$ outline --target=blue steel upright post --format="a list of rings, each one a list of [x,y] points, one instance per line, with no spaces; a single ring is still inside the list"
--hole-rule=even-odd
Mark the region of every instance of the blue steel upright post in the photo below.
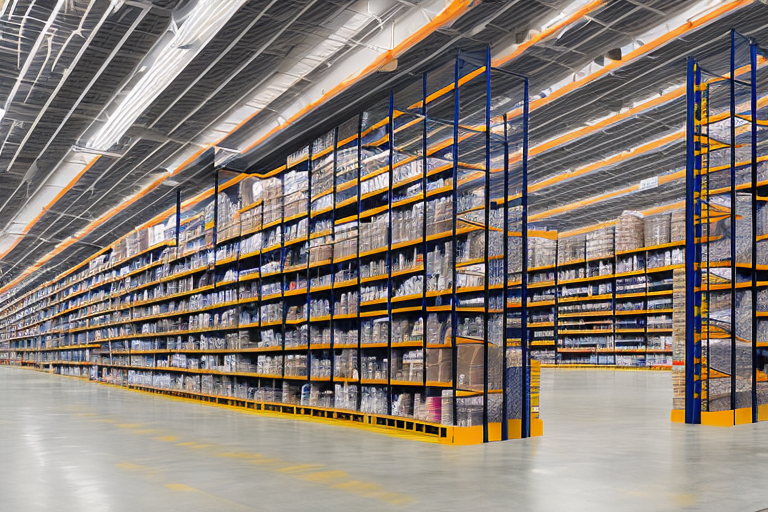
[[[488,402],[489,396],[489,370],[490,316],[489,312],[490,302],[490,259],[489,255],[491,230],[490,222],[491,192],[490,182],[491,174],[490,139],[491,123],[491,57],[490,46],[486,51],[485,73],[486,79],[485,126],[485,156],[484,213],[485,234],[484,239],[485,276],[484,283],[484,306],[483,310],[484,328],[483,363],[484,368],[483,393],[483,442],[489,442],[489,416],[488,412],[489,406]]]
[[[730,201],[731,205],[730,212],[730,268],[731,272],[730,289],[730,408],[735,410],[737,406],[737,398],[736,389],[737,385],[736,344],[736,289],[737,269],[736,262],[737,258],[736,233],[737,216],[736,211],[737,206],[736,185],[736,97],[735,89],[736,85],[735,71],[736,49],[736,31],[732,29],[731,34],[730,69],[729,81],[730,93],[729,109],[730,125],[729,149],[730,157]]]
[[[175,224],[175,247],[176,257],[179,258],[180,231],[181,213],[181,190],[179,187],[176,192],[176,201]]]
[[[458,359],[456,337],[458,322],[458,316],[456,311],[457,293],[456,281],[457,277],[456,267],[457,245],[458,181],[458,154],[459,132],[458,128],[460,99],[459,92],[460,56],[460,50],[457,50],[454,68],[454,81],[453,85],[454,99],[453,132],[452,159],[452,182],[453,186],[452,195],[452,253],[451,257],[452,275],[451,317],[452,371],[452,389],[453,393],[452,402],[452,411],[453,425],[457,425],[458,414],[457,393],[458,371]]]
[[[213,234],[212,238],[213,242],[213,265],[214,269],[213,274],[213,290],[215,291],[217,286],[216,271],[215,271],[217,259],[218,233],[218,217],[219,185],[219,168],[217,167],[214,172],[214,201],[213,224]]]
[[[527,303],[528,296],[527,292],[528,282],[528,199],[527,195],[528,189],[528,147],[529,101],[529,80],[526,76],[524,84],[523,123],[522,158],[522,183],[521,187],[522,197],[522,251],[521,302],[521,338],[522,372],[522,391],[521,438],[530,438],[530,413],[531,409],[530,398],[530,360],[528,348]]]
[[[429,252],[428,227],[428,206],[429,202],[427,193],[428,177],[428,119],[427,115],[428,77],[427,71],[422,74],[422,91],[421,110],[422,120],[421,173],[421,188],[423,199],[422,231],[423,241],[423,270],[422,274],[423,278],[421,306],[423,319],[428,319],[427,300],[427,289],[429,266],[427,262]],[[425,368],[423,372],[423,383],[425,387],[425,394],[428,380],[428,373],[426,370],[426,362],[428,361],[427,342],[428,344],[426,329],[423,335],[422,351]]]
[[[507,337],[509,308],[507,303],[509,294],[508,289],[509,284],[508,279],[509,266],[508,262],[509,252],[509,160],[508,133],[508,118],[507,113],[503,114],[504,132],[503,197],[503,214],[504,218],[502,224],[503,233],[502,284],[502,344],[503,348],[502,365],[502,385],[503,391],[501,440],[509,440],[508,428],[509,424],[508,396],[509,392],[507,385],[507,356],[508,346]]]
[[[701,277],[701,176],[699,171],[701,166],[701,143],[697,129],[701,122],[701,72],[696,60],[689,56],[687,63],[687,97],[686,148],[686,214],[685,309],[686,322],[685,343],[685,423],[698,425],[701,421]]]
[[[750,83],[751,87],[750,96],[751,140],[751,195],[752,217],[751,258],[751,302],[753,310],[751,331],[752,345],[751,349],[752,373],[751,405],[752,409],[752,423],[758,423],[757,374],[754,370],[758,361],[757,350],[757,340],[758,324],[755,312],[757,305],[757,284],[758,280],[757,269],[757,241],[758,225],[757,218],[758,214],[757,203],[758,188],[757,149],[758,140],[757,133],[758,126],[757,121],[758,112],[757,91],[757,46],[755,40],[750,40]]]
[[[387,353],[388,361],[391,365],[392,359],[392,299],[393,295],[392,278],[392,236],[393,232],[392,213],[393,191],[392,193],[393,179],[394,149],[394,91],[390,89],[389,97],[388,118],[387,128],[388,136],[388,181],[387,198],[388,202],[387,207],[388,219],[387,252],[386,256],[387,260],[387,301],[388,329]],[[393,396],[392,385],[392,367],[390,365],[387,377],[387,394],[388,398],[387,403],[388,415],[392,415],[392,400]]]

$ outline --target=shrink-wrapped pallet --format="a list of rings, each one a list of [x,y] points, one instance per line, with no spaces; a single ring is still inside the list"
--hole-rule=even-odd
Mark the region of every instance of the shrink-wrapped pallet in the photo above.
[[[673,398],[673,410],[684,410],[685,406],[685,362],[686,353],[685,349],[686,329],[686,297],[685,293],[686,279],[685,269],[675,269],[673,273],[673,357],[675,364],[672,370]]]
[[[644,241],[644,221],[643,214],[639,212],[626,211],[619,217],[616,231],[615,238],[616,252],[629,251],[643,247]]]
[[[558,264],[561,265],[576,261],[581,261],[585,259],[585,235],[575,235],[569,237],[559,238],[557,250],[558,252]]]
[[[529,236],[528,243],[528,264],[529,268],[534,268],[554,265],[557,248],[557,241],[545,238]]]
[[[670,230],[671,242],[684,241],[686,234],[686,212],[684,208],[682,209],[674,210],[671,214],[671,228]]]
[[[603,258],[609,258],[614,256],[614,229],[612,226],[603,228],[587,233],[586,238],[586,256],[587,260],[593,260]]]
[[[670,243],[671,215],[668,213],[663,213],[648,217],[645,218],[644,232],[645,246],[647,247],[660,245]]]

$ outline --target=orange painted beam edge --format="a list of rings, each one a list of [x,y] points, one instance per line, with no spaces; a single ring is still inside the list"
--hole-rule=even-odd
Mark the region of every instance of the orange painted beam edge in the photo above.
[[[4,292],[15,285],[29,275],[67,248],[79,241],[85,236],[90,233],[109,218],[131,205],[146,195],[153,190],[169,177],[176,174],[205,152],[209,147],[199,149],[186,160],[172,173],[157,179],[144,189],[135,195],[104,213],[85,227],[80,233],[73,235],[58,245],[50,252],[44,256],[7,284],[0,289],[0,293]],[[53,281],[60,279],[79,268],[92,259],[88,259],[56,277]],[[131,231],[91,257],[92,258],[111,247],[132,232]],[[47,286],[51,281],[50,281],[36,288]]]
[[[666,44],[692,30],[700,27],[735,9],[751,4],[755,0],[734,0],[704,15],[700,18],[687,22],[627,54],[626,58],[616,61],[612,61],[601,69],[579,80],[573,82],[553,92],[546,97],[531,102],[529,110],[533,110],[541,106],[547,104],[601,77],[609,74],[618,68]],[[509,115],[515,115],[511,111]]]
[[[454,21],[480,2],[473,0],[454,0],[446,7],[431,21],[409,36],[395,48],[381,54],[368,66],[352,77],[345,80],[326,93],[319,99],[307,105],[296,113],[284,124],[275,128],[240,153],[246,152],[260,143],[275,132],[296,121],[306,113],[369,74],[395,59],[402,53],[425,38],[439,28]],[[0,289],[1,294],[52,258],[56,249],[27,269],[18,277]],[[168,177],[162,177],[124,203],[106,213],[111,215],[116,208],[120,208],[115,213],[128,206],[152,190]],[[75,235],[61,245],[62,250],[79,240],[79,236]],[[258,110],[239,123],[235,129],[242,126],[258,113]],[[276,174],[281,168],[268,172],[264,177]],[[189,158],[197,158],[207,147]],[[89,224],[87,234],[95,229],[98,225],[93,227]],[[178,168],[180,169],[186,166],[189,159]],[[103,223],[102,216],[94,222]]]
[[[568,231],[562,232],[559,235],[560,238],[564,238],[590,232],[599,229],[616,225],[617,221],[613,220],[604,222]],[[644,215],[648,216],[668,211],[684,208],[685,204],[683,200],[678,202],[655,207],[641,211]]]
[[[685,87],[681,87],[649,101],[645,102],[617,115],[602,120],[592,125],[578,129],[535,146],[530,151],[529,156],[535,156],[555,147],[572,141],[581,137],[603,129],[611,125],[632,117],[642,112],[681,97],[685,95]],[[515,163],[520,158],[515,158]]]
[[[593,125],[581,128],[567,133],[538,145],[531,148],[528,156],[535,156],[555,147],[566,143],[605,128],[613,124],[634,116],[644,111],[674,100],[685,95],[686,86],[681,86],[667,93],[629,109],[625,112],[604,119]],[[767,62],[765,58],[758,56],[758,67],[762,67]],[[729,115],[726,113],[715,117],[710,121],[715,121],[723,119]],[[510,158],[510,163],[519,161],[520,157],[519,153]],[[748,71],[749,65],[738,69],[740,75]]]
[[[606,4],[606,0],[595,0],[583,7],[564,20],[549,27],[539,34],[522,43],[511,53],[500,57],[493,60],[491,64],[492,68],[501,66],[509,62],[517,57],[530,47],[547,38],[595,10]],[[427,96],[426,100],[428,104],[438,98],[446,94],[454,89],[454,84],[450,84]],[[466,75],[459,80],[459,86],[463,85],[470,80],[485,72],[485,66]],[[421,107],[423,102],[419,101],[409,106],[408,109],[412,109]]]
[[[375,59],[373,63],[352,78],[344,81],[315,102],[311,103],[295,114],[283,125],[274,129],[240,153],[246,152],[283,127],[294,122],[302,115],[349,85],[371,72],[394,59],[405,49],[404,45],[416,44],[434,30],[444,24],[449,23],[473,7],[474,1],[460,0],[453,2],[440,13],[430,22],[402,42],[397,48],[381,54]],[[657,39],[631,52],[626,58],[619,61],[613,61],[599,71],[559,89],[549,96],[535,101],[531,105],[531,110],[549,102],[596,79],[642,55],[663,45],[675,38],[693,29],[701,26],[736,8],[751,4],[754,0],[736,0],[713,11],[694,21],[689,21],[685,24]],[[15,280],[0,289],[0,293],[5,291],[17,281]],[[258,112],[256,112],[240,123],[236,128],[243,125]],[[141,192],[137,199],[147,193],[150,189]],[[598,2],[593,2],[583,9],[588,7]],[[279,171],[275,169],[270,175]],[[565,19],[562,26],[567,24]],[[65,246],[70,246],[73,241]],[[154,183],[150,186],[154,189]]]
[[[115,245],[134,232],[149,227],[158,223],[161,219],[165,219],[175,211],[175,208],[170,208],[154,217],[137,228],[130,231],[99,251],[70,269],[60,274],[54,278],[40,285],[25,295],[30,294],[55,282],[72,273],[108,250],[113,249]],[[80,239],[78,238],[66,241],[71,242],[64,246],[55,248],[50,254],[39,260],[33,265],[7,285],[0,289],[1,294],[7,287],[15,285],[17,281],[22,279],[39,268],[53,257]],[[191,198],[186,200],[182,204],[182,208],[186,208],[192,206],[213,195],[214,191],[212,188],[202,192]],[[225,190],[249,176],[244,174],[239,175],[229,180],[220,187],[220,190]],[[103,223],[107,219],[103,217],[112,211],[110,210],[91,223],[99,223],[94,226],[89,225],[86,229],[89,229],[88,233],[84,233],[79,236],[84,236]],[[115,208],[128,206],[124,203]]]
[[[511,53],[493,60],[492,59],[491,67],[499,67],[509,62],[517,57],[530,47],[551,36],[595,10],[605,5],[607,0],[595,0],[581,8],[562,21],[554,24],[528,40],[522,43]]]
[[[616,116],[606,119],[594,125],[576,130],[532,148],[530,153],[532,157],[558,145],[565,143],[625,119],[645,110],[673,100],[682,96],[685,91],[685,87],[680,87],[666,94],[645,103]],[[536,191],[564,180],[584,174],[577,169],[576,173],[565,173],[554,176],[529,187],[529,191]],[[615,163],[624,159],[633,157],[635,154],[622,153],[613,157],[617,160],[607,164]],[[725,112],[711,118],[712,123],[726,118],[729,114]],[[768,103],[768,95],[759,100],[758,105],[762,106]],[[638,154],[654,148],[645,148],[641,146],[637,148]],[[765,64],[766,60],[762,58],[761,64]],[[589,169],[585,172],[590,172],[597,169]],[[511,161],[517,161],[514,157]],[[744,72],[744,68],[739,68]]]
[[[464,0],[453,2],[436,16],[437,17],[401,43],[397,48],[382,54],[366,68],[352,78],[350,83],[346,84],[349,80],[344,81],[315,102],[311,103],[295,114],[282,126],[272,130],[266,135],[252,144],[241,153],[246,152],[271,135],[274,131],[294,122],[295,118],[299,117],[343,89],[397,57],[401,52],[419,41],[444,24],[451,22],[473,7],[474,2]],[[493,66],[503,65],[521,54],[526,49],[580,18],[604,4],[604,0],[596,0],[579,10],[568,18],[554,25],[528,41],[518,46],[516,50],[510,54],[495,61]],[[260,177],[270,177],[280,172],[286,166],[281,166]],[[254,116],[259,113],[256,111],[238,124],[233,131],[244,125]],[[451,90],[452,85],[444,88],[430,96],[441,95]],[[463,77],[462,80],[467,81],[485,70],[477,70],[470,76]],[[6,290],[7,286],[0,289],[0,293]],[[23,237],[13,245],[9,251],[20,241]]]
[[[393,49],[380,54],[367,66],[356,74],[344,80],[325,93],[318,99],[308,104],[295,113],[283,124],[274,128],[241,151],[241,155],[246,153],[279,131],[294,123],[307,113],[349,87],[364,77],[374,72],[395,59],[414,45],[420,42],[436,30],[454,21],[480,3],[474,0],[452,0],[450,4],[441,11],[430,21],[405,39]]]
[[[531,216],[528,220],[533,221],[541,220],[556,215],[564,213],[570,210],[593,204],[631,193],[636,192],[640,190],[640,185],[636,184],[625,188],[616,190],[581,200],[537,214]],[[660,186],[677,180],[685,178],[686,170],[682,170],[665,175],[659,177],[658,183]]]
[[[559,233],[559,239],[566,238],[577,235],[586,233],[607,227],[616,225],[617,221],[615,220],[612,220],[604,222],[572,230]]]
[[[683,130],[644,144],[626,152],[618,154],[580,168],[574,171],[551,177],[536,183],[529,187],[528,192],[535,192],[559,182],[587,174],[605,166],[614,164],[658,148],[684,138],[685,134]]]
[[[426,99],[427,104],[446,94],[454,89],[454,82],[428,95]],[[459,80],[459,88],[485,72],[485,65],[463,76]],[[410,110],[421,107],[423,102],[421,100],[406,107]]]
[[[581,175],[591,171],[590,167],[606,162],[606,166],[628,158],[633,157],[674,141],[685,136],[685,132],[677,132],[661,139],[656,140],[639,147],[628,153],[623,153],[605,160],[570,173],[555,176],[529,187],[529,191],[535,191],[560,181]],[[639,183],[631,186],[575,202],[530,216],[531,221],[541,220],[574,209],[593,204],[619,196],[628,194],[639,190]],[[659,176],[659,185],[685,178],[685,170]],[[768,95],[758,101],[759,106],[768,104]],[[708,172],[715,172],[729,167],[725,165],[720,168],[712,168]],[[727,117],[727,113],[716,115],[713,119]],[[545,183],[546,185],[538,186]]]
[[[15,248],[37,222],[42,218],[44,214],[48,212],[63,195],[73,188],[83,175],[99,160],[100,155],[92,159],[67,185],[60,190],[52,200],[47,203],[36,217],[25,226],[18,238],[13,244],[0,255],[0,261]]]

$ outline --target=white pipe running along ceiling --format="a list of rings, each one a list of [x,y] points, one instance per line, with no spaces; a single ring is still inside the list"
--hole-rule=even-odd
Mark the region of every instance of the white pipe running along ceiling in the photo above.
[[[694,20],[702,18],[729,0],[704,0],[695,4],[683,12],[678,14],[664,23],[649,30],[637,37],[635,42],[621,49],[621,53],[624,57],[631,52],[664,36],[669,32],[684,26]],[[602,69],[609,64],[607,58],[603,65],[593,61],[588,65],[557,82],[550,85],[530,100],[547,97],[572,83],[596,74]],[[686,87],[683,83],[676,86],[671,86],[659,91],[649,91],[648,96],[633,102],[610,114],[588,120],[584,123],[586,127],[592,126],[612,118],[617,118],[629,110],[640,106],[645,103],[652,101],[681,87]],[[512,53],[517,45],[494,54],[494,58],[500,58],[507,54]],[[634,151],[646,143],[624,149],[614,156]],[[550,139],[540,142],[542,146],[567,134],[558,133]],[[571,5],[565,12],[573,12],[579,6]],[[571,28],[567,27],[554,37],[560,37]],[[596,162],[588,162],[579,167],[587,167]],[[575,133],[581,130],[580,126],[568,133]],[[521,154],[518,150],[511,158],[517,158]],[[660,177],[668,172],[664,170],[657,176]],[[632,61],[622,61],[622,65],[626,65]],[[551,118],[548,123],[554,122],[558,118]],[[565,17],[561,14],[556,20]],[[573,171],[569,168],[564,174]],[[534,187],[537,182],[531,183]],[[546,177],[541,180],[551,179]],[[551,22],[546,25],[554,24]]]
[[[0,236],[0,255],[13,247],[17,240],[24,236],[25,230],[40,212],[44,211],[52,198],[69,185],[94,158],[93,156],[69,151],[67,155],[57,166],[57,171],[51,174],[45,182],[30,199],[22,210],[4,228]]]
[[[181,170],[181,165],[201,147],[211,146],[236,129],[241,122],[257,114],[308,74],[320,67],[341,48],[354,40],[372,19],[378,19],[380,14],[387,12],[397,1],[361,1],[343,12],[348,18],[336,32],[324,40],[286,71],[279,72],[260,88],[246,104],[236,108],[219,123],[205,132],[188,146],[162,164],[170,177]],[[306,105],[320,99],[327,92],[346,80],[360,79],[360,72],[382,54],[395,47],[435,18],[450,2],[446,0],[432,0],[405,10],[402,14],[383,23],[377,33],[363,44],[359,45],[333,64],[332,68],[319,80],[310,86],[300,98],[281,114],[281,124]],[[261,127],[252,139],[256,140],[275,126],[270,122]],[[146,178],[149,183],[153,183],[158,175]]]
[[[638,36],[633,43],[621,48],[621,55],[624,56],[671,31],[711,12],[730,0],[704,0],[671,18],[664,23]],[[608,58],[603,64],[593,61],[583,68],[542,90],[537,96],[530,98],[533,100],[549,96],[558,90],[597,72],[609,64]],[[568,29],[567,27],[558,37],[566,33]]]
[[[52,201],[60,191],[77,179],[81,171],[95,160],[95,156],[76,153],[73,148],[67,154],[42,181],[35,189],[24,204],[0,230],[0,259],[23,237],[30,224]],[[83,44],[74,61],[64,70],[63,77],[56,86],[57,91],[61,88],[90,43],[100,29],[104,20],[119,9],[122,3],[113,1],[110,10],[106,11],[96,26],[87,35],[87,42]],[[76,35],[83,37],[82,26],[93,4],[89,4],[77,30],[72,32],[67,41]],[[44,116],[48,107],[56,97],[55,93],[50,95],[45,107],[41,109],[33,125],[37,124]],[[85,88],[76,104],[70,109],[70,114],[74,111],[100,74],[100,71]],[[34,162],[27,173],[31,177],[38,166]],[[26,179],[19,184],[20,189],[25,182],[28,186],[33,183],[31,179]],[[24,140],[26,142],[33,132],[29,130]],[[133,28],[142,20],[144,16],[139,16]],[[29,53],[28,62],[33,59],[35,53]],[[102,70],[111,60],[111,56],[102,67]],[[12,196],[0,208],[1,212]],[[0,120],[5,110],[0,109]],[[52,15],[49,21],[53,21],[56,17]],[[61,56],[61,52],[56,57],[56,61]],[[51,137],[49,145],[55,138]],[[117,49],[111,55],[116,55]],[[56,132],[63,127],[63,123]],[[17,154],[11,162],[15,161]],[[38,81],[39,75],[34,81]]]
[[[247,104],[239,108],[217,127],[205,134],[200,142],[209,143],[219,139],[227,134],[241,122],[262,110],[301,80],[322,65],[347,44],[373,19],[377,18],[377,13],[370,12],[370,3],[365,1],[366,12],[354,12],[356,5],[346,13],[352,15],[336,32],[316,46],[312,51],[285,71],[279,71],[260,88]],[[374,2],[380,13],[385,12],[394,2]],[[387,8],[382,9],[386,4]]]
[[[173,175],[180,171],[183,163],[202,147],[211,146],[231,133],[241,122],[262,110],[312,72],[323,65],[346,45],[353,41],[372,20],[379,20],[381,15],[398,3],[393,0],[384,1],[379,0],[371,2],[359,2],[340,13],[345,19],[338,21],[341,25],[335,32],[318,44],[284,71],[279,70],[260,87],[249,102],[240,107],[235,106],[232,112],[222,121],[203,133],[193,141],[193,145],[186,147],[162,165]],[[153,183],[159,175],[147,177],[147,183]],[[379,28],[384,33],[391,23],[386,23]],[[381,53],[390,48],[378,48]],[[373,41],[365,44],[373,47]],[[446,0],[439,0],[444,4]]]
[[[174,33],[170,41],[161,38],[160,46],[153,49],[145,59],[150,65],[143,65],[138,69],[142,76],[122,100],[118,99],[106,108],[99,117],[106,117],[106,122],[85,142],[88,148],[101,151],[107,151],[118,142],[137,119],[198,54],[247,0],[198,0],[188,13],[179,28],[173,23],[171,29]]]

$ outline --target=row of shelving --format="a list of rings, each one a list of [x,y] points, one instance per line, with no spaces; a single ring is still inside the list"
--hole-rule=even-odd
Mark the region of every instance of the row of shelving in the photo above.
[[[531,269],[529,277],[532,299],[529,316],[531,335],[532,356],[548,366],[671,367],[673,348],[673,271],[684,266],[684,219],[679,210],[671,213],[648,217],[632,212],[625,212],[616,222],[571,234],[545,232],[531,238]]]
[[[440,425],[484,428],[522,415],[518,408],[528,402],[520,334],[521,263],[509,263],[519,252],[521,236],[504,229],[510,217],[519,218],[520,202],[495,201],[504,196],[503,178],[492,186],[481,154],[473,161],[446,158],[425,142],[430,139],[422,116],[400,111],[386,115],[383,123],[365,126],[374,116],[360,115],[287,158],[286,165],[267,175],[241,177],[235,186],[221,188],[207,205],[127,238],[131,256],[126,258],[114,248],[20,301],[10,300],[0,321],[9,358],[68,373],[72,367],[88,368],[90,378],[110,383],[347,410],[413,419]],[[458,153],[458,144],[440,144],[440,151]],[[146,232],[162,233],[164,245],[157,243]]]

